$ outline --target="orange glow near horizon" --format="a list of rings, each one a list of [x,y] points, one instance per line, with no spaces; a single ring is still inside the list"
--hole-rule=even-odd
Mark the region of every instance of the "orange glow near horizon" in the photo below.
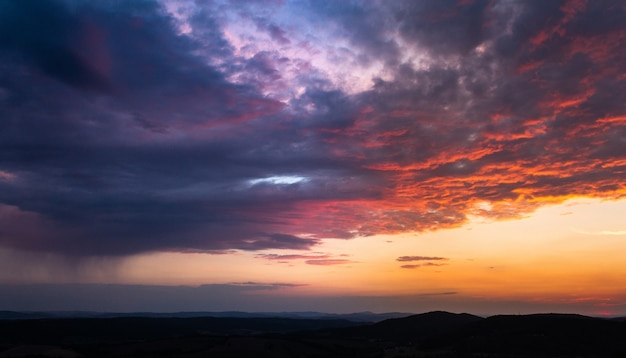
[[[336,295],[403,296],[445,294],[450,296],[496,300],[525,300],[535,302],[577,302],[591,296],[594,306],[607,301],[613,302],[626,295],[623,279],[626,275],[626,264],[622,255],[626,250],[626,228],[619,213],[626,212],[626,201],[608,201],[575,198],[558,204],[541,208],[521,219],[498,221],[474,216],[464,227],[417,234],[380,235],[349,240],[326,239],[312,253],[296,254],[288,250],[272,250],[261,253],[236,252],[220,255],[165,253],[132,257],[123,264],[122,283],[143,283],[173,285],[200,285],[208,283],[229,284],[243,282],[267,283],[292,282],[295,286],[281,289],[280,295],[314,295],[329,296]],[[307,258],[330,258],[327,265],[306,264]],[[402,268],[403,264],[414,264],[415,268]],[[401,256],[408,256],[406,263],[398,261]],[[264,254],[276,255],[270,260]]]

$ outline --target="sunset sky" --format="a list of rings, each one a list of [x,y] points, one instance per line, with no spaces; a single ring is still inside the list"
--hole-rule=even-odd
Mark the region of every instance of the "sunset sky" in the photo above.
[[[626,2],[619,0],[534,0],[342,1],[240,0],[174,1],[0,0],[0,310],[179,311],[226,311],[423,312],[435,310],[481,314],[548,312],[572,312],[598,316],[626,315]]]

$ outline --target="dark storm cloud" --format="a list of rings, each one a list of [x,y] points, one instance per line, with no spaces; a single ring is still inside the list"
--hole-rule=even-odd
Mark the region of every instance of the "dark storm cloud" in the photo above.
[[[46,1],[38,4],[3,3],[5,16],[22,31],[3,31],[3,69],[8,75],[3,80],[4,97],[1,109],[3,123],[1,169],[15,178],[0,181],[0,198],[7,214],[2,216],[2,244],[27,250],[46,250],[77,254],[121,254],[168,247],[174,250],[205,250],[231,248],[255,250],[267,247],[297,249],[306,249],[317,241],[265,230],[282,220],[279,215],[257,220],[253,213],[264,207],[271,211],[290,206],[288,197],[284,204],[268,202],[281,193],[256,193],[260,185],[252,186],[246,180],[272,175],[266,171],[281,171],[280,162],[274,168],[267,169],[273,159],[254,152],[260,147],[274,145],[266,134],[272,130],[249,130],[259,137],[250,142],[246,133],[232,133],[230,126],[276,112],[280,107],[279,103],[265,98],[249,85],[236,85],[227,81],[224,74],[205,64],[194,52],[213,51],[214,55],[229,56],[218,39],[203,38],[202,44],[176,34],[172,21],[155,2],[128,2],[111,9],[106,4],[72,3]],[[195,138],[180,142],[175,137],[152,141],[153,136],[184,132],[217,125],[216,140]],[[107,91],[81,92],[86,87],[100,90],[89,71],[97,66],[107,81]],[[100,34],[101,42],[95,45],[78,37],[90,31]],[[76,58],[48,58],[55,53],[74,54]],[[96,45],[104,63],[87,51]],[[219,37],[220,31],[197,31]],[[216,24],[206,21],[204,29]]]
[[[15,249],[75,255],[122,255],[147,251],[214,252],[273,249],[307,250],[327,238],[343,238],[459,227],[471,213],[498,218],[512,217],[539,207],[542,198],[564,198],[572,195],[613,198],[623,195],[625,162],[626,10],[621,2],[541,1],[356,2],[298,3],[296,9],[313,15],[305,21],[344,41],[340,47],[328,43],[328,53],[350,53],[344,57],[327,57],[336,65],[350,64],[357,78],[368,65],[381,65],[381,78],[372,78],[372,87],[353,94],[330,80],[334,68],[313,68],[313,63],[282,49],[291,46],[307,52],[311,44],[296,42],[298,26],[281,24],[269,10],[244,1],[236,11],[279,47],[238,54],[253,47],[242,47],[226,34],[227,18],[214,3],[198,3],[183,24],[155,1],[90,2],[49,0],[35,3],[0,1],[0,245]],[[332,258],[309,258],[318,264],[340,263]],[[493,204],[493,210],[477,209],[476,204],[485,201]],[[274,98],[273,93],[292,93],[301,92],[288,98]],[[293,65],[301,74],[282,70]]]
[[[468,1],[456,0],[447,0],[443,1],[403,2],[395,2],[395,15],[400,34],[405,41],[416,44],[421,48],[436,55],[462,55],[466,54],[480,44],[484,38],[488,20],[485,13],[488,7],[489,1],[485,0]]]
[[[90,48],[81,46],[81,31],[84,25],[70,11],[64,4],[45,0],[37,2],[11,1],[3,1],[0,5],[0,49],[11,51],[13,56],[22,56],[28,61],[36,65],[46,74],[68,84],[82,88],[103,91],[108,89],[108,81],[95,65],[89,62]]]

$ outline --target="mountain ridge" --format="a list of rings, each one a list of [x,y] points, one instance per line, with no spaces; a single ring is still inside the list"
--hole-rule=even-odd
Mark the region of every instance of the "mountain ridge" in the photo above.
[[[276,312],[218,311],[220,312],[203,311],[158,312],[105,312],[83,311],[18,311],[0,310],[0,320],[46,319],[61,318],[112,318],[135,317],[164,318],[192,318],[205,317],[228,318],[273,318],[324,319],[344,319],[349,321],[375,323],[388,319],[406,317],[414,314],[412,313],[400,312],[392,312],[376,313],[367,311],[348,313],[328,313],[312,311]]]

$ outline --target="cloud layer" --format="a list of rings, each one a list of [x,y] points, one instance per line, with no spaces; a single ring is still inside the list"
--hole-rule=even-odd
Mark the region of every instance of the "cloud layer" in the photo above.
[[[123,255],[149,251],[217,252],[221,250],[310,249],[324,239],[441,229],[463,225],[471,215],[498,218],[514,217],[543,205],[575,196],[618,198],[626,193],[626,6],[620,1],[522,1],[353,2],[275,2],[261,7],[249,2],[100,2],[48,0],[35,2],[0,2],[0,197],[0,246],[18,250],[54,252],[72,256]],[[310,264],[339,264],[340,259],[310,258]]]

